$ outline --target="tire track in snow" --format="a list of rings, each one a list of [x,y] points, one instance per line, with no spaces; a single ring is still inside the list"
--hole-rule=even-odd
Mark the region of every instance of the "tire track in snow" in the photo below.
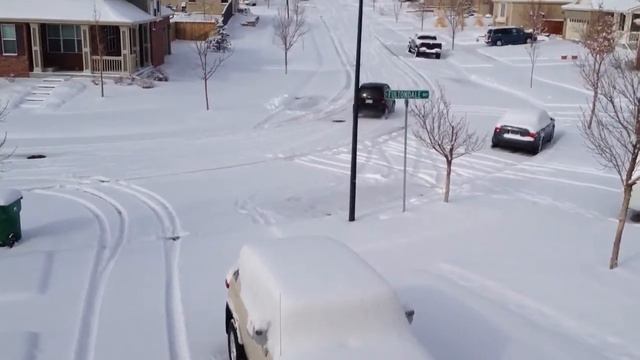
[[[94,178],[105,186],[132,195],[150,209],[156,217],[163,230],[163,238],[168,241],[163,242],[163,253],[165,268],[165,303],[167,339],[171,360],[191,360],[187,337],[186,324],[180,282],[179,265],[180,243],[176,241],[186,234],[182,230],[180,221],[175,211],[167,201],[156,193],[142,187],[122,181],[114,181],[104,178]]]
[[[576,321],[559,312],[533,300],[502,285],[453,265],[445,263],[440,263],[431,271],[472,292],[512,311],[545,328],[562,332],[596,348],[603,357],[613,360],[632,360],[640,358],[640,350],[636,349],[617,337],[599,331]]]
[[[320,20],[326,28],[337,55],[345,70],[345,78],[342,88],[333,97],[326,101],[313,107],[310,111],[307,111],[302,114],[292,116],[279,122],[280,124],[292,122],[307,117],[313,120],[323,120],[344,111],[349,99],[347,93],[351,88],[352,83],[351,76],[353,72],[352,68],[346,59],[343,49],[339,46],[334,33],[328,26],[323,16],[319,15]],[[279,111],[268,116],[253,127],[257,129],[267,128],[276,116],[287,109],[282,107]],[[319,53],[323,53],[317,44],[317,39],[313,38]],[[316,71],[312,78],[318,75],[320,71]],[[305,85],[310,82],[309,80]]]
[[[100,313],[105,288],[114,265],[128,237],[129,218],[125,209],[117,202],[102,192],[94,190],[84,186],[68,185],[61,185],[57,188],[82,192],[106,202],[114,209],[119,219],[119,226],[116,239],[113,238],[109,227],[107,216],[92,203],[78,196],[50,190],[34,190],[33,192],[47,195],[56,196],[77,202],[90,211],[98,223],[100,233],[87,288],[85,292],[79,326],[75,341],[73,360],[90,360],[94,358]]]

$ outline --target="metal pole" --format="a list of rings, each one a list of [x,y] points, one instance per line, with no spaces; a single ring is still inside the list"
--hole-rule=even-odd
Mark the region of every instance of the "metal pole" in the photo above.
[[[349,211],[348,220],[351,222],[355,220],[356,183],[357,157],[358,122],[358,99],[360,83],[361,44],[362,40],[362,28],[363,6],[363,0],[359,0],[357,36],[355,71],[353,112],[352,135],[351,163],[350,176],[350,188]]]
[[[402,211],[405,212],[406,210],[406,190],[407,168],[407,151],[408,117],[408,108],[409,100],[405,98],[404,102],[405,106],[405,111],[404,134],[404,166],[403,170],[404,174],[403,175],[403,207]]]

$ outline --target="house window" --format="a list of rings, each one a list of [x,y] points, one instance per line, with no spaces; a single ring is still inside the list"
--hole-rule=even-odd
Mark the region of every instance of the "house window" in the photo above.
[[[2,55],[18,55],[17,48],[17,39],[16,28],[14,24],[2,24],[0,27],[0,38],[2,41]]]
[[[504,18],[506,15],[506,4],[504,3],[500,3],[499,10],[499,16],[500,18]]]
[[[120,52],[120,45],[119,41],[120,31],[118,27],[114,26],[106,26],[101,28],[102,30],[103,39],[104,43],[103,42],[104,49],[108,54],[113,53]]]
[[[640,14],[633,14],[632,17],[630,31],[633,32],[640,32],[640,26],[636,24],[636,20],[640,18]]]
[[[78,53],[82,52],[82,44],[80,27],[73,25],[59,25],[46,25],[48,52],[51,53]]]
[[[618,30],[620,31],[624,31],[626,19],[626,15],[624,14],[620,14],[619,17]]]

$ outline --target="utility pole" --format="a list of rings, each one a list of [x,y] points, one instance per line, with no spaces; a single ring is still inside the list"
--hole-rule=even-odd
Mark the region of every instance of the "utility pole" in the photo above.
[[[359,108],[358,99],[360,83],[361,44],[362,38],[363,0],[359,0],[357,31],[356,58],[355,67],[354,95],[353,112],[352,135],[351,165],[350,172],[350,187],[349,210],[348,220],[352,223],[355,219],[356,187],[357,156],[358,126],[358,112]]]

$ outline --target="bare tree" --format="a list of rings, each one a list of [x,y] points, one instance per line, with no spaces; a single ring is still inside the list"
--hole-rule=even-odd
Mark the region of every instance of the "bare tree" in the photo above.
[[[622,186],[623,194],[609,267],[613,269],[617,267],[621,241],[625,224],[627,219],[633,187],[640,179],[640,74],[631,68],[632,59],[614,53],[612,57],[611,66],[607,66],[602,74],[600,86],[600,96],[596,98],[596,111],[584,113],[580,123],[580,129],[589,150],[595,156],[602,166],[614,170],[618,176]]]
[[[372,0],[372,8],[375,12],[376,3],[376,0]]]
[[[0,122],[4,122],[4,121],[8,115],[9,110],[8,109],[8,102],[4,103],[0,100]],[[1,149],[5,146],[7,139],[7,134],[5,131],[0,140],[0,149]],[[15,153],[15,148],[14,151],[7,155],[0,155],[0,161],[6,160],[6,159],[10,157]]]
[[[451,45],[451,49],[454,50],[455,42],[455,37],[459,28],[463,29],[464,19],[464,14],[466,3],[464,0],[444,0],[443,9],[444,15],[447,22],[450,28],[452,41]]]
[[[424,25],[425,13],[427,9],[425,2],[422,0],[422,1],[420,4],[420,11],[421,27],[421,31],[425,30],[424,29]]]
[[[395,21],[397,24],[399,20],[399,16],[401,12],[402,7],[402,3],[401,0],[394,0],[393,3],[393,8]]]
[[[532,33],[532,36],[530,40],[528,38],[528,46],[525,48],[529,57],[531,66],[530,71],[530,88],[533,88],[533,79],[535,66],[540,54],[539,43],[536,38],[545,31],[545,22],[544,18],[545,14],[541,0],[537,0],[530,3],[529,8],[529,26]]]
[[[231,49],[221,52],[212,52],[210,49],[210,41],[204,40],[198,40],[194,42],[194,47],[199,59],[199,62],[201,74],[201,78],[204,84],[204,91],[206,106],[206,110],[210,111],[208,87],[208,82],[220,68],[226,60],[232,56],[233,52]]]
[[[590,128],[593,121],[593,117],[596,109],[596,104],[604,65],[614,51],[617,42],[615,24],[613,16],[606,14],[601,9],[594,13],[582,32],[581,37],[582,44],[586,51],[583,57],[578,63],[581,76],[586,85],[593,93],[590,109],[590,113],[588,127]]]
[[[100,14],[97,9],[96,4],[94,0],[93,9],[93,26],[95,31],[96,37],[96,48],[98,57],[99,75],[99,81],[101,93],[101,97],[104,98],[104,56],[103,31],[102,33],[103,28],[100,23]]]
[[[300,0],[292,0],[292,17],[287,16],[287,12],[286,8],[280,8],[274,24],[276,36],[280,47],[284,50],[285,73],[286,75],[288,72],[288,56],[291,49],[295,46],[298,41],[304,37],[308,30],[305,11],[304,7],[300,5]]]
[[[458,158],[477,151],[482,148],[484,140],[470,129],[466,117],[455,115],[442,87],[438,86],[437,92],[433,98],[413,106],[412,113],[416,118],[418,126],[414,131],[414,135],[426,148],[434,151],[444,158],[446,166],[446,175],[444,187],[444,202],[449,202],[451,176],[453,161]]]

